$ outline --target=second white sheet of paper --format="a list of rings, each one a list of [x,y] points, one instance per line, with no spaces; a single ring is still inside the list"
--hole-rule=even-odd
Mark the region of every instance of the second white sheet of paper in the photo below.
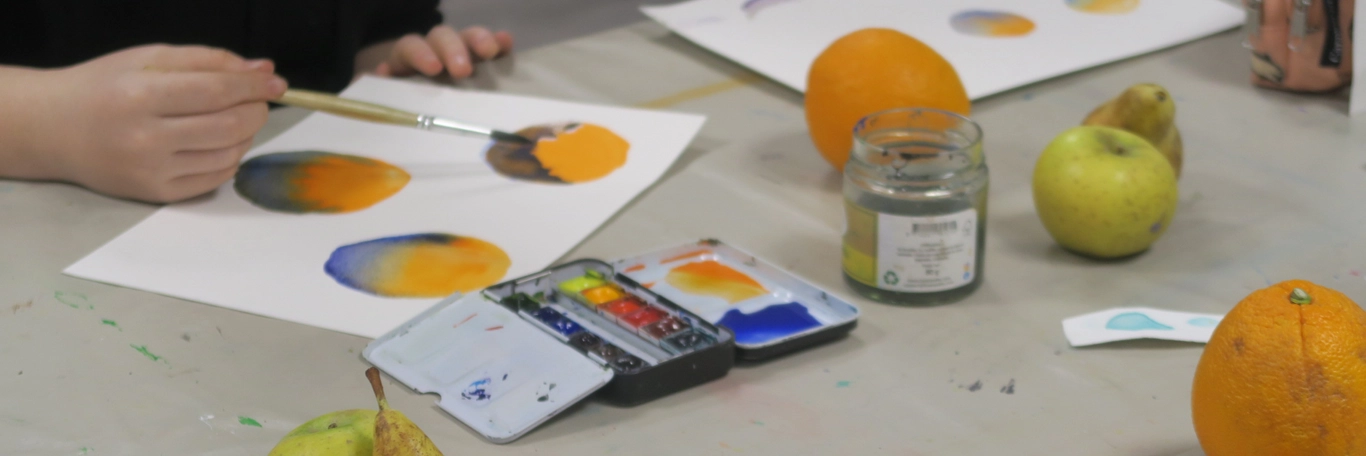
[[[954,65],[973,100],[1038,81],[1186,42],[1240,25],[1245,15],[1240,8],[1218,0],[747,0],[691,0],[672,5],[641,8],[650,17],[693,42],[797,90],[805,92],[806,72],[818,54],[837,38],[863,28],[880,27],[896,29],[928,44]],[[975,36],[955,31],[950,22],[956,14],[970,11],[1009,13],[1032,21],[1036,27],[1027,35],[1011,37]],[[1101,14],[1079,11],[1068,4],[1119,3],[1136,2],[1138,7],[1124,14]]]

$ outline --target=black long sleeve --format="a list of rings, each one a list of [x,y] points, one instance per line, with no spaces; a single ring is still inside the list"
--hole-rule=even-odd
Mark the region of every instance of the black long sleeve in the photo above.
[[[154,43],[207,45],[227,49],[249,58],[272,58],[277,64],[277,71],[295,87],[336,92],[345,87],[353,76],[355,54],[365,46],[411,33],[424,33],[442,20],[435,0],[15,0],[6,0],[0,7],[0,63],[47,68],[71,65],[131,46]]]

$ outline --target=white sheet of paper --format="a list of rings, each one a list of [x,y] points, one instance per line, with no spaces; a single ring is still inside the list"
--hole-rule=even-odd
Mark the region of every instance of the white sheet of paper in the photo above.
[[[1353,82],[1350,92],[1349,115],[1354,116],[1361,113],[1366,112],[1366,58],[1359,58],[1353,57]],[[1357,1],[1354,7],[1354,18],[1366,18],[1366,1]],[[1353,33],[1352,49],[1366,49],[1366,36],[1357,39]]]
[[[815,57],[837,38],[865,27],[894,28],[927,43],[953,64],[973,99],[1079,70],[1186,42],[1240,25],[1245,15],[1241,9],[1218,0],[1142,0],[1137,9],[1125,14],[1108,15],[1085,13],[1070,8],[1064,0],[913,0],[692,0],[672,5],[641,7],[644,13],[685,38],[803,93],[808,69]],[[1009,12],[1032,20],[1036,28],[1028,35],[1007,38],[971,36],[953,30],[950,17],[968,9]],[[741,8],[748,3],[760,6],[746,11]]]
[[[1062,321],[1065,335],[1071,345],[1075,347],[1099,344],[1117,341],[1148,338],[1203,343],[1208,342],[1214,330],[1223,319],[1223,315],[1182,312],[1150,308],[1135,307],[1131,308],[1114,308],[1069,318]]]
[[[288,131],[252,150],[247,157],[281,151],[320,150],[371,157],[402,167],[413,176],[407,186],[392,197],[363,211],[339,214],[292,214],[267,211],[253,205],[234,192],[231,181],[205,199],[167,206],[65,270],[70,275],[372,338],[379,336],[437,302],[439,298],[383,298],[344,287],[324,272],[324,265],[336,247],[388,236],[433,232],[475,237],[500,246],[513,261],[504,279],[532,273],[552,264],[658,179],[673,164],[705,122],[702,116],[582,104],[508,95],[472,92],[366,77],[342,92],[348,97],[512,131],[538,124],[574,121],[603,125],[631,143],[627,160],[621,168],[599,180],[571,185],[543,184],[513,180],[494,173],[484,159],[485,139],[366,122],[315,112]]]

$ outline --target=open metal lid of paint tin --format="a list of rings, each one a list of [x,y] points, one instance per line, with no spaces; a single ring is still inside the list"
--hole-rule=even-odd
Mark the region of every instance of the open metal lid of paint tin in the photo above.
[[[519,315],[478,294],[451,297],[370,344],[362,355],[381,370],[419,393],[437,393],[440,397],[438,406],[492,442],[502,443],[511,441],[608,383],[613,375],[611,370],[585,357],[524,321]]]
[[[492,443],[509,443],[594,392],[613,404],[635,405],[725,376],[735,361],[732,335],[666,299],[614,272],[610,264],[595,260],[578,260],[493,286],[474,294],[451,296],[369,344],[362,354],[365,359],[414,391],[439,394],[438,406]]]
[[[613,266],[621,274],[708,321],[733,333],[738,357],[755,362],[842,337],[854,329],[860,312],[856,306],[746,252],[716,240],[708,239],[614,261]]]

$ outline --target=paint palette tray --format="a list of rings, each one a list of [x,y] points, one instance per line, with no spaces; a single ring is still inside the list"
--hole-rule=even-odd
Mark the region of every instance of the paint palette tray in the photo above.
[[[734,340],[730,333],[619,274],[607,263],[595,260],[579,260],[489,287],[477,294],[451,296],[368,345],[362,356],[381,370],[418,392],[439,394],[438,406],[492,442],[510,442],[594,392],[610,403],[633,406],[725,376],[734,363]]]
[[[704,240],[614,261],[613,265],[620,274],[708,321],[733,333],[737,354],[741,359],[754,361],[763,360],[842,337],[855,328],[860,311],[856,306],[748,253],[715,240]]]

